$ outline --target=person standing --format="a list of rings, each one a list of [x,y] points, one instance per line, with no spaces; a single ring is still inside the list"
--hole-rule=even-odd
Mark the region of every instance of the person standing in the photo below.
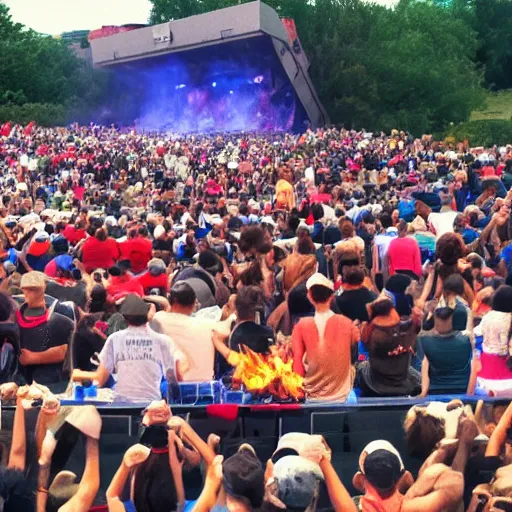
[[[416,280],[422,275],[421,255],[418,243],[414,238],[407,236],[408,232],[408,225],[402,218],[398,225],[398,237],[392,240],[389,245],[388,251],[389,271],[390,275],[397,273],[403,273]]]
[[[55,393],[64,391],[66,384],[63,373],[63,363],[66,357],[68,347],[74,328],[74,322],[55,311],[56,302],[48,308],[45,301],[45,291],[46,283],[44,274],[33,271],[23,275],[20,284],[24,297],[24,302],[16,314],[16,319],[20,332],[20,355],[19,360],[22,374],[28,383],[35,381],[48,387]]]
[[[302,318],[295,326],[292,333],[293,369],[296,373],[304,377],[304,386],[308,399],[317,400],[342,401],[346,400],[351,392],[355,373],[351,365],[351,346],[359,341],[360,337],[359,329],[346,316],[335,314],[331,309],[331,305],[334,295],[334,284],[319,272],[308,278],[306,285],[309,300],[315,308],[315,317]]]
[[[93,372],[74,370],[72,376],[73,381],[93,380],[103,387],[112,373],[117,375],[115,390],[118,396],[129,401],[149,402],[161,399],[160,384],[164,376],[170,383],[182,380],[181,362],[184,357],[176,348],[171,339],[167,336],[157,333],[151,329],[148,323],[148,316],[150,312],[150,306],[139,297],[132,295],[128,295],[121,306],[120,311],[128,325],[128,327],[109,336],[99,356],[100,365],[97,371]]]

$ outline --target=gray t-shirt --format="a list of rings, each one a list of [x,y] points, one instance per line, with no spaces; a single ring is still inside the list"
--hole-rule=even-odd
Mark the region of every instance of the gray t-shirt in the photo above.
[[[179,357],[176,347],[169,337],[155,332],[147,324],[139,327],[130,326],[109,336],[99,356],[100,361],[111,374],[117,374],[117,381],[115,387],[116,394],[121,398],[132,401],[146,401],[161,400],[160,384],[163,376],[171,380],[176,380],[176,362]]]

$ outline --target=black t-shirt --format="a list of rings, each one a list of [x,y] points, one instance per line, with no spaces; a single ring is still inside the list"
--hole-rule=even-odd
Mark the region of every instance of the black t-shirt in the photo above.
[[[171,252],[172,250],[172,240],[154,240],[152,246],[153,250],[163,251],[167,251]]]
[[[100,353],[104,345],[105,341],[101,336],[96,333],[90,328],[84,326],[78,328],[74,335],[73,342],[73,362],[74,368],[86,371],[93,371],[97,369],[91,362],[91,357],[96,353]]]
[[[20,330],[20,347],[35,352],[42,352],[54,347],[64,345],[68,345],[75,326],[72,321],[54,310],[47,321],[39,323],[35,322],[30,326],[34,318],[30,318],[29,322],[18,322]],[[54,364],[42,364],[23,367],[21,370],[24,377],[29,384],[35,381],[46,386],[61,382],[63,378],[62,371],[63,363],[58,363]],[[22,307],[20,311],[21,317],[29,319],[25,315],[25,311],[26,307]]]
[[[274,333],[271,328],[257,324],[251,321],[240,323],[232,332],[229,341],[229,348],[234,351],[240,352],[240,345],[245,345],[255,352],[264,354],[269,352],[269,348],[275,341]],[[215,372],[216,378],[222,378],[231,373],[233,369],[219,353],[216,353],[215,368]]]
[[[73,302],[82,309],[85,309],[87,301],[86,284],[83,282],[79,282],[72,286],[65,286],[53,281],[47,281],[46,294],[56,299],[61,302],[65,302],[68,301]]]
[[[341,314],[353,320],[358,320],[362,322],[365,322],[369,320],[366,305],[376,300],[377,294],[369,290],[365,287],[352,290],[344,290],[341,294],[336,296],[333,306],[333,310],[337,313]]]
[[[231,334],[229,342],[230,348],[235,351],[240,352],[240,345],[245,345],[254,352],[264,354],[269,352],[269,348],[275,341],[273,330],[269,327],[257,324],[251,321],[247,321],[241,323],[235,328]]]

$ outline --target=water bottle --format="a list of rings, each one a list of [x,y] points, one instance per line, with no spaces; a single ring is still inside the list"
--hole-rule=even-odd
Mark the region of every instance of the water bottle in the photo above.
[[[83,390],[84,400],[93,400],[98,397],[97,389],[98,385],[97,381],[93,381],[87,380],[83,382]]]
[[[84,399],[84,389],[81,383],[79,383],[75,382],[73,387],[74,399],[76,401],[83,401]]]

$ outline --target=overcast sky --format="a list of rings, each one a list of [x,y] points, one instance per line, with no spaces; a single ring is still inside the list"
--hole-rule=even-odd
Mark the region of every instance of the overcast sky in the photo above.
[[[151,6],[150,0],[2,0],[9,6],[13,19],[41,33],[56,35],[67,31],[98,28],[104,25],[120,25],[128,23],[147,23]],[[393,5],[398,0],[375,0],[378,4]]]

